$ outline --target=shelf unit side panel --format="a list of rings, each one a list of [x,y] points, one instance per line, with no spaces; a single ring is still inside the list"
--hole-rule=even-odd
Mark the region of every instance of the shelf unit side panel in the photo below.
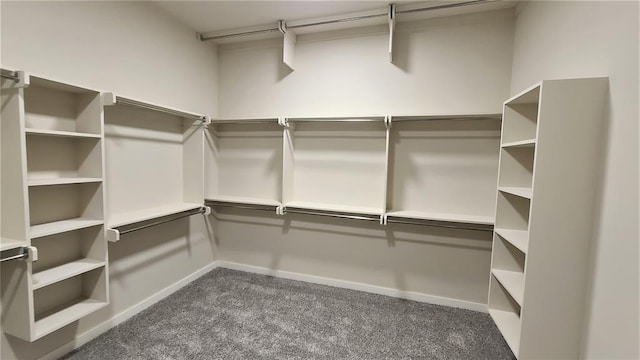
[[[24,105],[23,88],[3,88],[1,95],[2,110],[0,114],[2,118],[0,126],[1,148],[1,167],[2,177],[0,185],[0,199],[1,228],[0,239],[8,239],[28,244],[29,213],[28,208],[27,174],[26,141],[24,130]]]
[[[32,291],[31,263],[20,261],[11,261],[2,264],[2,270],[0,273],[0,289],[2,308],[2,330],[7,333],[25,340],[31,341],[33,337],[34,311],[34,302]]]
[[[383,191],[386,176],[385,172],[386,156],[384,127],[363,125],[353,127],[349,124],[330,125],[324,124],[297,124],[294,143],[295,158],[294,177],[294,201],[312,203],[377,208],[382,212],[381,206],[384,202]]]
[[[218,143],[217,138],[211,127],[204,130],[204,162],[205,172],[204,193],[207,198],[213,197],[219,195],[219,179],[220,167],[218,163],[219,155]]]
[[[203,203],[204,199],[204,138],[203,140],[204,133],[203,126],[199,121],[193,122],[186,120],[184,122],[184,137],[182,150],[183,152],[183,165],[182,169],[183,173],[183,201],[190,203]]]
[[[598,157],[607,80],[601,79],[562,80],[544,81],[542,85],[539,124],[534,168],[533,191],[526,270],[526,295],[523,306],[523,339],[531,339],[522,343],[522,357],[538,357],[573,358],[579,355],[581,329],[584,315],[588,268],[592,233],[594,196],[597,185],[597,176],[594,161]]]
[[[105,158],[108,212],[109,216],[143,210],[150,208],[172,204],[183,203],[183,119],[157,112],[121,105],[105,107]]]
[[[444,120],[419,123],[394,124],[392,131],[394,132],[390,163],[390,181],[389,210],[410,210],[431,213],[441,213],[492,217],[495,210],[495,188],[497,181],[500,140],[500,122],[496,120]]]
[[[102,98],[100,93],[89,93],[77,95],[76,108],[77,119],[76,122],[76,131],[83,133],[98,134],[102,134],[103,130],[102,128],[103,114],[103,107]]]

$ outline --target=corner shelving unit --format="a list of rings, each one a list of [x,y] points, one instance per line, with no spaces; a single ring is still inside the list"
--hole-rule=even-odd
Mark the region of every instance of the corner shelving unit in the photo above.
[[[207,180],[205,184],[205,201],[214,204],[231,204],[277,208],[281,206],[282,190],[282,172],[283,130],[278,118],[264,118],[260,119],[227,119],[213,120],[205,133],[205,171]]]
[[[593,199],[597,184],[594,161],[598,156],[599,135],[602,122],[607,78],[543,81],[505,102],[499,165],[498,188],[488,304],[489,312],[517,359],[558,358],[578,358],[581,329],[585,305],[587,267],[589,262]]]
[[[3,202],[2,251],[15,246],[28,246],[38,249],[39,257],[37,262],[12,261],[2,264],[2,286],[3,328],[6,333],[28,341],[34,341],[103,307],[108,304],[108,289],[107,252],[104,231],[103,140],[103,103],[99,92],[24,74],[22,86],[3,80],[2,95],[2,170],[3,174],[2,191]]]
[[[120,97],[110,93],[105,95],[105,137],[107,185],[107,233],[109,241],[120,241],[121,227],[126,227],[127,232],[132,231],[132,227],[139,223],[187,212],[192,214],[201,213],[204,198],[203,147],[204,141],[203,126],[209,122],[209,117]]]
[[[368,117],[326,118],[287,118],[284,135],[283,194],[284,211],[289,212],[309,210],[324,213],[346,213],[367,218],[380,219],[384,212],[386,173],[386,117],[382,116]]]
[[[386,216],[388,222],[404,223],[408,221],[418,223],[466,224],[481,229],[491,229],[494,222],[493,212],[495,204],[494,196],[500,135],[500,116],[495,114],[482,115],[454,115],[406,116],[392,117],[388,140],[389,156],[387,191]]]

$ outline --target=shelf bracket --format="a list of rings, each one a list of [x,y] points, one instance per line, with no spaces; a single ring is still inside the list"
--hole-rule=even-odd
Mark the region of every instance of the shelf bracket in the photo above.
[[[205,216],[207,216],[211,214],[212,212],[212,208],[209,206],[203,206],[202,209],[202,214]]]
[[[111,106],[115,105],[117,101],[115,93],[111,92],[104,92],[100,94],[101,96],[103,106]]]
[[[106,232],[107,240],[110,242],[116,242],[120,240],[120,232],[116,229],[107,229],[107,234]]]
[[[284,20],[278,20],[278,27],[279,31],[283,34],[283,52],[282,54],[283,62],[290,70],[294,70],[295,51],[296,39],[296,35],[292,32],[288,31],[286,23]]]
[[[290,126],[290,124],[287,118],[285,117],[279,117],[278,120],[278,124],[283,127],[285,128],[289,128]]]
[[[388,14],[389,36],[389,41],[388,50],[389,62],[393,64],[393,43],[396,24],[396,5],[392,3],[388,7]]]
[[[386,226],[388,224],[387,219],[387,214],[385,213],[383,214],[381,214],[380,219],[380,224]]]
[[[284,215],[286,211],[285,206],[281,205],[279,206],[277,206],[275,212],[276,210],[276,215],[282,216]]]
[[[390,115],[386,115],[384,121],[385,127],[386,129],[390,129],[392,126],[392,116]]]

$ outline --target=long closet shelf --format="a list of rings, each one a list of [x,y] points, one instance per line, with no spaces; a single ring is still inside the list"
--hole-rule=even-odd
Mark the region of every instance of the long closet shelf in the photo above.
[[[79,217],[72,219],[58,221],[31,226],[30,231],[30,235],[32,239],[46,236],[95,226],[101,225],[105,222],[99,220]]]
[[[495,228],[495,232],[501,237],[507,241],[521,251],[526,254],[528,249],[528,230],[519,230],[499,228]]]
[[[496,269],[492,269],[491,271],[495,277],[502,285],[519,305],[522,306],[522,302],[524,295],[524,273],[515,271],[500,270]]]
[[[221,196],[217,195],[215,196],[210,196],[205,198],[205,202],[209,201],[212,202],[218,202],[231,203],[251,205],[268,206],[272,206],[276,207],[282,205],[281,202],[275,200],[258,198],[243,197],[231,196]]]
[[[300,117],[296,118],[286,118],[290,122],[384,122],[386,117],[384,116],[350,116],[346,117],[321,117],[313,118],[315,117],[304,118]]]
[[[100,301],[93,299],[80,299],[72,303],[66,304],[60,308],[61,310],[53,312],[50,315],[43,317],[35,322],[35,337],[36,339],[40,338],[80,319],[108,305],[106,302]]]
[[[502,120],[502,113],[489,113],[487,114],[457,114],[427,115],[405,116],[393,116],[391,121],[419,121],[442,120]]]
[[[524,198],[531,199],[533,191],[530,187],[498,187],[499,192],[507,193]]]
[[[293,208],[307,210],[313,210],[326,212],[343,213],[351,214],[372,215],[381,215],[383,211],[379,208],[367,207],[352,206],[332,204],[318,203],[307,202],[299,201],[293,201],[285,204],[285,208]]]
[[[111,216],[108,223],[108,228],[114,228],[136,223],[166,216],[200,208],[204,205],[203,204],[193,203],[180,203],[168,205],[159,206],[141,210],[116,214]]]
[[[489,309],[489,314],[493,319],[508,345],[515,355],[519,353],[521,326],[519,315],[513,312],[494,309]]]
[[[449,222],[469,224],[488,225],[494,225],[494,217],[484,216],[467,215],[457,214],[441,213],[405,210],[402,211],[390,211],[386,213],[387,217],[394,217],[407,219],[426,220],[430,221]]]
[[[31,135],[37,135],[59,137],[82,138],[99,139],[102,137],[100,134],[86,133],[65,131],[51,130],[41,129],[27,128],[25,130],[26,134]]]
[[[86,258],[71,262],[52,268],[42,271],[34,273],[32,278],[33,280],[33,289],[35,290],[87,272],[101,267],[105,265],[106,262],[92,259]]]
[[[103,182],[102,178],[75,177],[62,177],[60,178],[36,179],[30,179],[28,182],[28,186],[32,187],[39,186],[59,185],[72,184],[92,183]]]
[[[525,147],[535,147],[537,140],[535,139],[524,139],[526,140],[515,141],[504,143],[500,146],[503,148]]]
[[[5,238],[1,238],[0,241],[0,251],[5,251],[15,249],[24,246],[26,246],[26,243],[24,241],[20,241],[12,239]]]

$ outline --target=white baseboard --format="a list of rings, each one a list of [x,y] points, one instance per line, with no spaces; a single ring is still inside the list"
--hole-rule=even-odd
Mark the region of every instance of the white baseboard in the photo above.
[[[42,360],[55,360],[76,349],[141,312],[189,284],[196,279],[218,267],[287,279],[360,291],[415,301],[488,313],[486,304],[430,295],[426,294],[354,282],[305,274],[271,269],[224,261],[215,261],[135,305],[122,312],[111,319],[78,336],[74,340],[59,347],[39,359]]]
[[[271,269],[236,263],[223,261],[218,261],[218,267],[247,272],[312,283],[360,291],[404,299],[421,302],[488,313],[488,309],[486,304],[473,302],[431,295],[415,292],[407,291],[355,282],[298,273]]]
[[[40,360],[55,360],[76,349],[118,325],[122,323],[184,287],[203,275],[218,267],[217,262],[213,262],[182,279],[148,298],[127,309],[105,322],[80,335],[73,340],[57,348],[53,351],[40,358]]]

